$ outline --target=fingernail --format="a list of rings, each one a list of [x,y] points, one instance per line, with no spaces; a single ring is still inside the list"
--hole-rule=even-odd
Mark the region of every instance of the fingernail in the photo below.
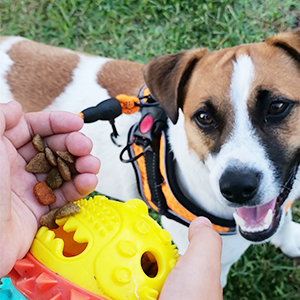
[[[212,228],[212,224],[209,219],[208,219],[205,217],[198,217],[197,220],[198,223],[199,221],[199,224],[203,224],[208,226]]]

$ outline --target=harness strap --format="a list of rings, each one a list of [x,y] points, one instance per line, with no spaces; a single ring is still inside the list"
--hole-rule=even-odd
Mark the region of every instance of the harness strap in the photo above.
[[[121,94],[101,102],[97,106],[88,108],[82,111],[79,115],[83,118],[85,123],[94,122],[98,120],[108,120],[112,126],[113,131],[111,135],[112,141],[118,146],[114,138],[118,136],[114,121],[121,113],[130,114],[141,111],[141,120],[133,126],[129,132],[127,146],[120,152],[120,158],[122,162],[132,162],[136,175],[140,193],[145,202],[152,208],[159,213],[188,226],[192,220],[199,216],[204,216],[210,219],[213,225],[213,228],[221,234],[234,234],[236,231],[236,225],[234,220],[230,220],[219,218],[203,210],[188,199],[185,196],[179,188],[175,174],[174,161],[173,153],[166,137],[167,123],[167,117],[165,112],[151,96],[147,87],[145,85],[140,91],[138,97]],[[123,159],[124,152],[128,152],[129,159]]]
[[[137,178],[140,193],[145,202],[153,209],[163,215],[187,226],[198,216],[204,216],[210,219],[215,230],[221,234],[236,234],[236,225],[234,220],[228,220],[216,217],[198,207],[188,200],[182,193],[178,187],[176,179],[173,161],[173,154],[170,150],[170,146],[167,140],[164,131],[162,133],[157,151],[155,149],[147,150],[145,154],[134,160],[133,158],[139,156],[144,150],[142,146],[139,146],[135,143],[131,143],[129,149],[129,155],[133,164]],[[134,132],[136,131],[138,124],[135,124],[129,132],[128,141],[134,140]]]

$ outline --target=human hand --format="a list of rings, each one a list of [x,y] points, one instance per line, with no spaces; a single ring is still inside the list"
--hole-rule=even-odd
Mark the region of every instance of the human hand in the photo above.
[[[89,138],[78,132],[83,126],[83,119],[73,114],[65,112],[43,112],[23,114],[21,106],[16,102],[11,102],[7,104],[0,104],[0,199],[0,278],[8,273],[12,268],[16,260],[23,258],[29,249],[37,231],[40,217],[54,207],[61,206],[69,201],[73,201],[84,197],[94,190],[98,181],[96,175],[101,167],[98,159],[90,155],[92,144]],[[77,173],[73,178],[54,191],[57,198],[56,203],[50,206],[42,206],[37,200],[33,192],[33,186],[46,175],[29,173],[24,169],[29,161],[37,152],[33,147],[31,141],[33,137],[37,132],[41,135],[46,144],[55,151],[60,150],[67,150],[77,158],[75,165]]]
[[[220,284],[221,262],[221,258],[222,240],[218,233],[213,230],[210,221],[204,217],[199,217],[192,222],[189,229],[189,238],[190,244],[185,254],[180,259],[168,276],[163,286],[159,300],[180,300],[184,299],[193,300],[219,300],[223,299],[222,292],[222,288]]]

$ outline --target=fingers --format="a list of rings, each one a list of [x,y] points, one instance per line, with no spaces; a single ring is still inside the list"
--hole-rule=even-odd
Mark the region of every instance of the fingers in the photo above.
[[[73,132],[66,134],[59,134],[47,137],[48,138],[43,138],[44,143],[54,151],[63,151],[67,150],[73,155],[77,157],[89,155],[92,149],[92,141],[86,136],[79,132]],[[22,156],[27,163],[37,152],[34,148],[31,142],[19,148],[18,151]]]
[[[56,111],[58,112],[46,112],[30,113],[26,114],[26,119],[29,127],[30,127],[33,134],[34,135],[38,133],[42,136],[47,136],[60,133],[65,133],[79,130],[83,127],[83,122],[82,118],[72,113],[66,112]]]
[[[54,192],[57,197],[57,201],[54,207],[61,206],[68,202],[83,198],[94,190],[98,182],[96,175],[99,171],[100,167],[100,163],[99,159],[89,154],[91,153],[92,147],[92,143],[89,138],[78,132],[73,132],[68,134],[59,134],[47,137],[44,141],[54,152],[60,150],[60,151],[67,150],[76,157],[75,164],[75,169],[79,174],[72,178],[72,181],[66,182],[58,189],[54,190]],[[34,156],[36,152],[31,143],[30,143],[17,150],[27,162]],[[37,174],[38,180],[45,180],[45,174]]]
[[[12,143],[17,149],[21,147],[30,142],[33,136],[38,133],[43,137],[52,136],[50,135],[68,133],[77,131],[81,129],[83,125],[83,120],[78,116],[74,114],[66,112],[37,112],[35,113],[30,113],[24,114],[20,121],[17,125],[6,132],[6,136]]]
[[[4,131],[8,130],[16,125],[20,119],[22,115],[22,109],[21,105],[17,102],[15,101],[11,101],[11,102],[4,104],[0,104],[0,134],[3,135]]]
[[[186,252],[181,258],[169,275],[162,290],[160,300],[165,300],[170,299],[174,300],[179,299],[200,300],[204,299],[217,300],[222,300],[222,289],[220,283],[221,261],[221,256],[222,242],[219,234],[214,231],[209,221],[205,218],[197,218],[192,223],[189,230],[189,234],[190,244]]]
[[[80,173],[91,173],[96,174],[99,172],[100,168],[100,161],[98,158],[91,156],[83,156],[76,159],[75,166],[76,170]]]
[[[75,201],[83,198],[92,192],[95,188],[98,182],[97,176],[94,174],[87,173],[83,173],[76,176],[72,181],[66,182],[64,183],[62,187],[54,191],[55,195],[56,195],[57,199],[56,203],[51,206],[51,209],[62,206],[68,202]]]

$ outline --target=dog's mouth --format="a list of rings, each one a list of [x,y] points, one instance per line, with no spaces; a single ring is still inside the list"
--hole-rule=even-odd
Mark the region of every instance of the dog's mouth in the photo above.
[[[239,229],[241,235],[246,239],[253,242],[260,242],[265,240],[271,237],[277,230],[279,226],[282,213],[282,205],[287,198],[292,188],[295,177],[297,172],[298,166],[293,168],[293,170],[290,176],[278,197],[275,198],[266,204],[254,207],[245,207],[237,208],[235,214],[234,212],[234,217]]]

